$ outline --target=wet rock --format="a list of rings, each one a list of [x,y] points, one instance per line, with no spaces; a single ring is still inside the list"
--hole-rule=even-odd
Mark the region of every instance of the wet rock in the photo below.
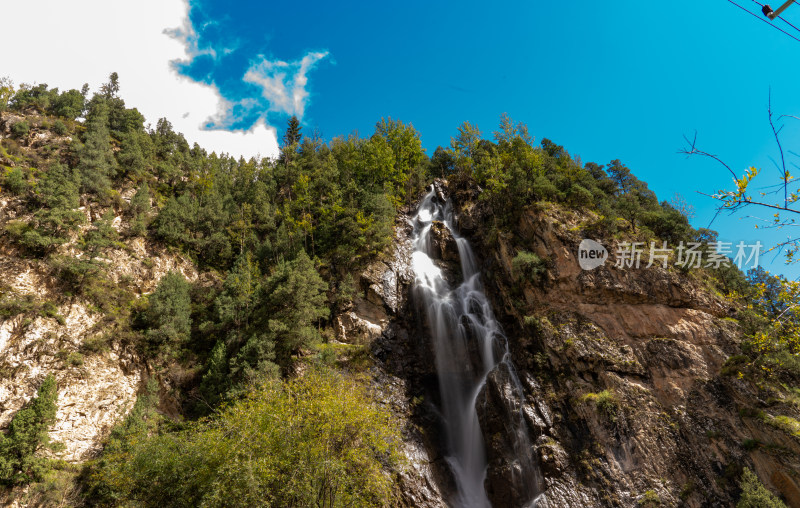
[[[434,253],[434,258],[449,262],[459,263],[459,253],[458,246],[455,239],[452,234],[443,222],[439,221],[433,221],[431,225],[431,239],[433,243]]]
[[[569,459],[566,451],[560,446],[558,442],[551,438],[546,436],[540,436],[536,443],[537,453],[544,477],[555,476],[559,476],[567,472],[569,465]]]

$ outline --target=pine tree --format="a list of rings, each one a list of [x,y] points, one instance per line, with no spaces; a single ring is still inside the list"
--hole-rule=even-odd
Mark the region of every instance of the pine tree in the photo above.
[[[745,468],[740,481],[740,485],[742,492],[740,499],[735,507],[739,508],[786,508],[785,504],[773,494],[761,483],[759,479],[749,468]]]
[[[22,244],[36,252],[47,253],[69,240],[69,232],[74,231],[85,219],[84,214],[77,209],[79,205],[79,196],[77,178],[73,171],[59,164],[55,164],[49,168],[37,187],[36,201],[40,205],[40,209],[36,212],[30,224],[31,228],[22,235]]]
[[[54,424],[57,410],[57,388],[54,376],[50,373],[39,388],[36,396],[22,409],[13,416],[7,435],[0,435],[0,482],[7,484],[18,484],[41,480],[46,467],[46,459],[36,457],[36,452],[42,447],[49,443],[48,428]]]
[[[188,340],[191,328],[191,309],[190,286],[182,274],[178,272],[171,271],[161,279],[157,288],[148,299],[149,306],[144,313],[144,319],[148,328],[146,335],[151,345],[158,350],[165,351],[170,354],[175,352]]]
[[[219,321],[231,329],[231,342],[238,342],[241,335],[248,326],[250,317],[256,296],[260,288],[261,276],[257,265],[254,261],[251,252],[248,251],[239,256],[225,280],[222,292],[215,302],[216,309]]]
[[[299,254],[293,261],[281,263],[270,277],[266,280],[262,294],[264,309],[263,315],[267,317],[266,327],[275,345],[278,363],[283,366],[287,365],[291,354],[301,348],[309,346],[320,338],[317,328],[319,319],[328,318],[329,310],[326,304],[326,292],[329,286],[320,276],[313,263],[304,250],[300,250]]]
[[[288,122],[287,129],[284,135],[283,142],[283,147],[290,147],[294,145],[299,145],[302,139],[301,128],[300,123],[296,116],[292,116]]]
[[[119,77],[117,72],[112,72],[109,76],[109,82],[101,86],[101,92],[105,98],[113,98],[117,97],[120,88],[119,81]]]
[[[284,164],[287,174],[291,174],[289,167],[292,163],[298,147],[302,139],[301,128],[299,121],[296,116],[292,116],[287,125],[287,128],[283,140],[283,144],[279,161]]]
[[[108,106],[104,100],[95,100],[86,122],[87,128],[84,143],[79,152],[79,170],[81,177],[81,186],[83,191],[91,192],[103,197],[110,190],[111,180],[116,174],[116,161],[111,146],[108,125]]]
[[[148,184],[144,183],[137,190],[137,191],[131,199],[129,207],[129,212],[131,215],[130,234],[134,236],[144,236],[147,232],[148,215],[151,208],[151,198]]]

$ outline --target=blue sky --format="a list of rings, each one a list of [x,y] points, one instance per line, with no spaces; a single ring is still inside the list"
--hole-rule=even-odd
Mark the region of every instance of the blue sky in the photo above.
[[[86,80],[96,87],[111,70],[119,70],[124,97],[154,123],[157,115],[166,115],[190,138],[217,150],[248,155],[272,155],[289,114],[300,115],[306,132],[318,130],[325,139],[355,131],[369,136],[379,118],[388,116],[415,124],[430,155],[438,145],[447,145],[462,121],[476,123],[489,138],[503,112],[527,124],[538,141],[547,136],[586,162],[623,161],[664,200],[679,192],[697,208],[694,226],[707,226],[714,213],[714,202],[697,194],[730,186],[730,175],[713,161],[679,155],[684,136],[698,134],[699,147],[723,157],[737,173],[752,164],[764,169],[755,186],[768,185],[778,173],[769,157],[778,157],[767,120],[767,97],[771,86],[774,112],[800,115],[800,68],[796,65],[800,44],[725,0],[653,2],[543,2],[539,1],[459,2],[223,2],[215,0],[159,0],[123,1],[79,0],[84,9],[63,9],[57,0],[36,0],[12,3],[10,17],[53,19],[41,37],[30,40],[25,52],[0,54],[0,75],[10,74],[17,82],[32,81],[78,87]],[[88,57],[68,65],[52,49],[54,41],[83,37],[69,26],[87,26],[86,13],[97,16],[96,31],[110,27],[104,45],[81,44]],[[760,232],[742,215],[717,219],[714,225],[723,240],[772,242],[787,238],[789,231]],[[800,121],[788,120],[781,136],[786,149],[800,151]],[[800,27],[800,5],[792,5],[785,16]],[[784,268],[780,259],[772,267],[797,277],[800,267]],[[761,8],[752,0],[736,0],[756,14]],[[753,209],[750,213],[766,218],[772,214]]]

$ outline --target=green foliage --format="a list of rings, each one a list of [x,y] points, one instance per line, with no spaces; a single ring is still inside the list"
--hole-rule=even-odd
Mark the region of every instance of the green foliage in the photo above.
[[[14,96],[15,92],[12,80],[8,76],[0,77],[0,112],[4,111],[8,108],[9,102],[13,96]]]
[[[0,288],[0,318],[7,318],[35,310],[37,306],[34,297],[29,294],[21,296],[8,288]]]
[[[190,286],[184,277],[180,272],[171,271],[162,278],[157,288],[148,298],[148,304],[142,315],[142,321],[146,329],[145,335],[151,348],[169,355],[179,350],[188,340],[191,328],[191,309]]]
[[[84,214],[77,209],[79,205],[79,196],[74,173],[65,167],[58,164],[53,164],[39,181],[36,191],[35,201],[39,206],[30,223],[7,224],[7,230],[16,241],[33,252],[43,254],[53,251],[55,248],[69,240],[69,234],[77,229],[84,220]]]
[[[785,504],[767,489],[763,485],[755,474],[748,468],[744,468],[739,485],[742,491],[740,498],[735,508],[786,508]]]
[[[647,490],[643,495],[641,499],[639,500],[638,505],[648,507],[660,506],[662,503],[660,497],[656,492],[652,490]]]
[[[158,402],[158,383],[155,378],[150,378],[146,385],[144,393],[139,395],[133,407],[123,420],[112,429],[109,437],[99,458],[88,463],[84,472],[87,497],[100,506],[119,506],[123,498],[122,493],[113,487],[123,481],[125,472],[119,463],[136,451],[135,447],[145,441],[157,431],[162,419],[156,409]]]
[[[274,344],[278,365],[288,366],[290,355],[320,340],[318,329],[320,319],[328,318],[329,312],[326,297],[328,286],[319,275],[307,254],[302,249],[295,260],[279,263],[272,275],[266,279],[260,292],[260,314],[264,316],[266,335],[252,338],[243,347],[239,355],[239,362],[246,361],[248,365],[255,367],[259,364],[266,348],[263,344],[267,342]]]
[[[777,382],[786,383],[790,386],[797,386],[800,381],[800,314],[796,311],[797,303],[800,299],[800,283],[788,280],[784,277],[771,275],[762,268],[749,270],[746,284],[741,292],[733,291],[730,296],[743,302],[746,306],[739,314],[739,321],[746,338],[741,347],[746,356],[735,357],[736,363],[726,364],[725,371],[730,374],[766,381],[780,391],[784,391]]]
[[[30,125],[27,121],[23,120],[24,121],[15,122],[11,128],[12,135],[16,138],[24,138],[29,134],[30,130]]]
[[[82,145],[78,151],[79,162],[78,167],[82,191],[91,192],[102,198],[106,196],[111,187],[111,180],[116,174],[117,163],[112,150],[109,129],[109,106],[104,100],[94,101],[87,116],[85,137]]]
[[[67,134],[68,130],[67,126],[62,120],[58,119],[53,123],[52,128],[53,132],[57,134],[58,135],[63,135]]]
[[[593,402],[601,413],[607,416],[611,421],[615,421],[620,407],[619,401],[615,393],[610,390],[604,390],[598,393],[588,393],[583,395],[580,399],[581,402]]]
[[[512,259],[512,268],[516,277],[519,279],[529,280],[537,283],[541,282],[547,273],[547,262],[534,253],[522,250]]]
[[[149,219],[149,214],[151,207],[151,198],[148,184],[142,184],[131,199],[128,211],[131,217],[130,230],[130,234],[134,236],[145,236],[147,232],[147,228]]]
[[[394,161],[392,173],[386,176],[385,183],[389,185],[393,190],[392,194],[396,196],[395,204],[399,204],[415,187],[411,177],[417,167],[423,162],[425,157],[419,134],[412,125],[406,125],[402,122],[390,118],[382,119],[376,126],[375,136],[382,137],[391,149]]]
[[[335,304],[338,310],[343,310],[350,304],[357,294],[357,287],[351,273],[347,273],[337,284],[335,295]]]
[[[144,180],[153,164],[153,155],[154,147],[151,137],[138,129],[134,129],[126,132],[120,135],[121,141],[120,150],[117,157],[120,167],[121,174],[133,181],[138,182]]]
[[[296,116],[293,115],[288,122],[286,131],[283,138],[283,144],[284,148],[288,148],[295,147],[301,143],[302,137],[300,123]]]
[[[474,170],[475,158],[478,156],[479,144],[482,134],[478,127],[468,122],[464,122],[458,129],[457,137],[451,138],[451,148],[456,169],[460,177],[472,177]]]
[[[41,84],[33,86],[23,83],[16,92],[9,102],[10,108],[14,110],[25,112],[26,111],[37,111],[44,114],[53,101],[58,95],[58,89],[49,89],[47,84]]]
[[[49,443],[48,429],[54,423],[57,409],[57,388],[54,376],[50,373],[40,386],[35,397],[22,409],[15,414],[9,426],[8,432],[0,438],[0,482],[6,485],[22,484],[41,480],[48,467],[48,461],[36,455],[37,451]]]
[[[53,99],[49,112],[59,117],[70,120],[74,120],[82,115],[86,106],[84,94],[77,90],[73,89],[62,93]],[[64,134],[66,132],[60,132],[56,131],[60,134]],[[60,125],[64,125],[62,121]]]
[[[6,188],[14,194],[20,195],[26,192],[29,189],[26,174],[18,167],[6,169],[2,182],[2,186]]]
[[[392,504],[391,492],[392,480],[384,471],[384,464],[396,464],[399,459],[397,446],[401,439],[389,413],[370,402],[370,395],[360,382],[331,371],[311,369],[301,377],[284,382],[272,381],[255,390],[244,399],[227,406],[211,419],[191,425],[184,431],[148,436],[146,429],[115,431],[114,440],[94,467],[91,476],[93,498],[97,505],[182,506],[296,506],[300,507],[387,506]]]

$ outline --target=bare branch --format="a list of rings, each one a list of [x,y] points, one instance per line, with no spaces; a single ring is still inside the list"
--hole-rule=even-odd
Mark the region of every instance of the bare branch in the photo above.
[[[771,108],[771,89],[770,87],[768,98],[768,115],[770,126],[773,132],[781,157],[781,163],[783,172],[781,176],[784,182],[784,206],[788,209],[788,182],[786,166],[784,154],[779,138],[779,133],[783,126],[781,126],[776,130],[775,124],[773,122],[773,114]]]
[[[685,134],[683,137],[686,142],[688,146],[688,149],[686,148],[681,149],[678,153],[684,154],[688,156],[695,155],[699,155],[703,156],[708,157],[715,160],[724,166],[732,175],[736,180],[737,176],[736,173],[723,161],[717,156],[701,150],[696,147],[696,141],[697,135],[696,131],[693,138],[691,142]]]

